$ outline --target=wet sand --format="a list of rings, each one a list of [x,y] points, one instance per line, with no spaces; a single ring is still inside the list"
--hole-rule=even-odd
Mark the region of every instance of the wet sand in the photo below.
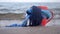
[[[8,28],[4,27],[0,28],[0,34],[60,34],[60,26],[55,26],[47,27],[38,26],[34,27],[9,27],[11,28],[7,27]]]
[[[21,22],[25,17],[24,18],[24,13],[18,14],[10,13],[6,13],[8,14],[0,14],[0,27],[13,24],[17,23],[17,24],[21,23]]]
[[[13,13],[9,13],[5,14],[0,14],[0,20],[20,20],[24,19],[24,13],[17,14]]]

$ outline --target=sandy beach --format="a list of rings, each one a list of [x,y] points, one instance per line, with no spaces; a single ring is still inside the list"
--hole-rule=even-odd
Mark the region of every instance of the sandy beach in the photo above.
[[[60,34],[60,26],[58,26],[46,27],[37,26],[35,27],[9,27],[5,28],[7,27],[0,28],[0,34]]]
[[[10,2],[5,3],[1,2],[3,3],[0,3],[0,34],[60,34],[60,3],[8,3]],[[26,13],[25,13],[28,8],[34,5],[37,6],[46,6],[50,9],[49,10],[51,9],[53,11],[54,15],[53,19],[45,26],[41,26],[31,27],[4,27],[4,26],[13,24],[17,23],[15,24],[19,24],[23,21],[21,20],[24,20],[25,16]]]
[[[59,21],[60,22],[60,20],[59,19],[53,19],[53,20],[52,19],[50,23],[52,23],[52,25],[50,26],[43,27],[43,26],[36,26],[36,27],[0,27],[0,34],[60,34],[60,26],[57,26],[59,23],[57,24],[57,21]],[[21,20],[23,20],[23,19],[20,20],[19,18],[21,17],[20,15],[15,15],[15,14],[7,14],[7,15],[4,15],[5,16],[5,19],[7,17],[13,20],[9,20],[9,19],[6,20],[4,19],[3,17],[0,17],[5,20],[0,20],[0,24],[1,24],[1,26],[4,26],[8,24],[17,23],[19,24],[21,22]],[[55,23],[57,24],[56,26]],[[10,15],[9,17],[8,15]],[[2,15],[3,16],[3,15]],[[54,25],[53,25],[54,24]]]

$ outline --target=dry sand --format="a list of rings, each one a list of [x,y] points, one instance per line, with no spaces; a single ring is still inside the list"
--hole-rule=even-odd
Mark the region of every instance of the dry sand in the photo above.
[[[0,28],[0,34],[60,34],[60,26],[56,26],[46,27],[37,26],[35,27],[9,27],[5,28],[7,27]]]

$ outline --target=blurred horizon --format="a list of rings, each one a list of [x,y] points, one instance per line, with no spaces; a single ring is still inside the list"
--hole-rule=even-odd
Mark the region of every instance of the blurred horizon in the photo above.
[[[17,13],[17,14],[26,12],[26,10],[30,8],[30,7],[34,5],[35,6],[46,6],[50,9],[53,9],[60,10],[60,3],[34,3],[36,2],[28,3],[23,3],[17,2],[19,3],[15,2],[0,2],[0,12],[1,14],[6,13]]]

